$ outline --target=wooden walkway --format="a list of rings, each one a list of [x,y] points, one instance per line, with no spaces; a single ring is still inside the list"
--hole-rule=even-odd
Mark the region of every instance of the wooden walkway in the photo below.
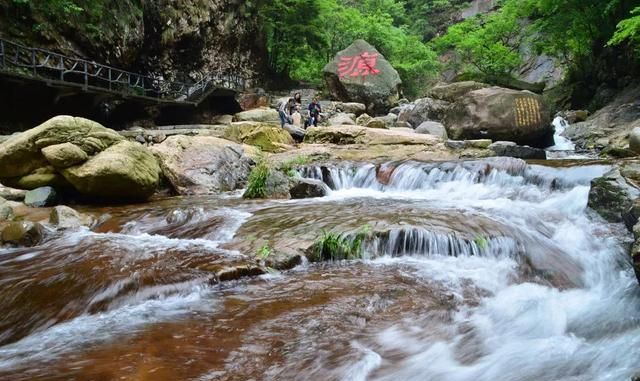
[[[109,94],[126,98],[136,98],[143,101],[181,105],[197,105],[215,90],[230,90],[236,92],[244,90],[246,86],[246,80],[236,75],[216,73],[206,75],[197,82],[188,83],[165,80],[161,77],[156,77],[134,73],[83,59],[71,57],[41,49],[28,47],[0,38],[0,75],[15,77],[27,80],[35,80],[44,82],[50,86],[76,88],[81,90]]]

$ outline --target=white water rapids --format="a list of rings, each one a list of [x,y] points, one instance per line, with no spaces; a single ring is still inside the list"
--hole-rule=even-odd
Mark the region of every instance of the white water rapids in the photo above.
[[[562,255],[580,264],[583,269],[581,287],[563,289],[527,282],[514,282],[516,265],[510,256],[489,255],[485,258],[470,256],[415,256],[374,260],[373,265],[383,266],[401,263],[412,268],[412,276],[427,281],[435,280],[460,299],[469,283],[488,294],[477,306],[466,306],[457,310],[450,323],[442,327],[446,339],[439,340],[421,333],[431,330],[440,323],[428,319],[395,324],[354,345],[362,354],[361,360],[350,367],[344,380],[525,381],[629,380],[637,372],[640,355],[640,302],[637,282],[630,268],[623,249],[609,227],[586,208],[590,179],[603,173],[606,167],[552,169],[540,167],[509,166],[486,173],[458,166],[446,171],[405,164],[396,169],[387,186],[377,182],[375,166],[356,169],[330,169],[335,189],[330,198],[336,199],[358,197],[421,200],[438,208],[448,209],[453,213],[482,213],[512,226],[544,243],[550,243],[561,250]],[[507,241],[503,252],[512,251]],[[403,358],[399,363],[394,363],[396,357]]]
[[[61,281],[73,285],[74,299],[63,290],[41,303],[54,313],[53,298],[69,298],[60,307],[66,320],[53,313],[36,320],[16,315],[19,305],[5,304],[5,320],[30,322],[18,339],[0,346],[0,380],[47,380],[134,379],[146,369],[151,380],[205,380],[548,381],[630,380],[640,369],[640,290],[625,252],[626,234],[622,226],[607,224],[586,208],[590,181],[608,170],[607,166],[556,168],[527,165],[520,160],[498,159],[472,162],[427,164],[421,163],[312,167],[301,172],[302,176],[324,180],[333,190],[326,198],[258,203],[229,198],[175,201],[194,208],[193,221],[167,226],[163,216],[177,214],[173,209],[139,207],[117,232],[70,231],[34,249],[0,249],[0,289],[14,300],[29,300]],[[301,266],[292,271],[223,286],[210,284],[202,273],[184,270],[201,266],[199,261],[217,256],[234,261],[241,255],[221,248],[224,241],[301,236],[335,226],[357,226],[371,223],[380,234],[365,244],[368,260]],[[277,217],[265,230],[243,235],[241,227],[264,215]],[[66,278],[90,266],[90,276]],[[113,360],[98,371],[92,365]],[[157,341],[157,346],[142,354],[138,353]]]

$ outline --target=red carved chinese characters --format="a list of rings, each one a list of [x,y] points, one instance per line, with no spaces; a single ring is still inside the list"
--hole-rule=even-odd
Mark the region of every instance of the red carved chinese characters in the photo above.
[[[364,77],[371,75],[376,75],[381,72],[376,67],[379,54],[374,54],[367,52],[361,54],[356,56],[346,56],[340,57],[340,62],[338,65],[338,73],[341,78],[346,76],[355,77],[363,76]]]

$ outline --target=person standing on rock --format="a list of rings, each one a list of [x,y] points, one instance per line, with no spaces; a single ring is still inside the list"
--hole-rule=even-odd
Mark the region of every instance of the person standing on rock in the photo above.
[[[302,99],[301,94],[300,92],[296,92],[294,95],[294,100],[297,106],[302,106]]]
[[[296,127],[300,128],[302,125],[302,116],[300,112],[300,106],[296,105],[294,109],[294,111],[291,117],[292,119],[292,124]]]
[[[321,106],[318,100],[318,98],[314,98],[312,102],[310,104],[308,108],[309,114],[309,120],[307,123],[308,127],[309,126],[313,124],[313,126],[317,127],[319,118],[322,111]]]
[[[290,124],[293,122],[291,117],[293,110],[294,105],[295,107],[295,102],[294,98],[289,98],[288,101],[283,101],[279,106],[278,110],[281,123],[281,126],[283,129],[285,124]]]

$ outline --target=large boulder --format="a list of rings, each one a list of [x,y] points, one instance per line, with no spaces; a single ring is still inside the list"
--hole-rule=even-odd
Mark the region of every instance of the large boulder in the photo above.
[[[461,81],[463,82],[446,83],[442,83],[435,86],[426,94],[430,97],[448,102],[456,102],[461,97],[472,91],[490,87],[490,85],[473,81]]]
[[[388,128],[395,127],[398,117],[397,115],[392,113],[388,113],[387,115],[374,118],[375,120],[379,120],[383,122],[386,128]]]
[[[269,168],[264,172],[265,178],[263,179],[264,183],[260,185],[262,189],[260,193],[253,193],[249,186],[243,195],[244,198],[253,199],[261,198],[268,199],[290,199],[291,196],[289,191],[294,181],[292,178],[280,171],[271,169]],[[260,163],[258,165],[255,170],[260,170]]]
[[[289,133],[294,140],[294,141],[299,143],[303,141],[306,134],[306,132],[303,128],[289,124],[285,124],[283,128]]]
[[[274,109],[266,107],[262,107],[250,110],[241,112],[234,115],[234,121],[239,122],[266,122],[264,123],[273,122],[275,123],[280,121],[278,112]]]
[[[401,112],[398,119],[402,121],[406,121],[411,124],[412,127],[416,128],[425,121],[444,121],[447,112],[451,106],[451,103],[446,101],[432,98],[421,98],[414,101],[413,107],[405,107]]]
[[[263,89],[255,89],[254,91],[250,91],[241,93],[236,96],[236,100],[242,110],[246,111],[261,107],[268,107],[270,103],[270,98]]]
[[[56,204],[58,200],[58,196],[55,190],[51,187],[45,186],[47,187],[42,187],[26,192],[24,203],[28,206],[35,207],[44,207],[51,206]]]
[[[585,121],[569,125],[565,130],[564,135],[575,143],[578,148],[587,149],[601,149],[607,147],[610,149],[625,149],[631,145],[630,138],[633,134],[633,130],[637,127],[640,127],[640,107],[638,107],[638,95],[640,91],[640,84],[633,84],[623,91],[604,107],[598,110]],[[630,151],[635,152],[632,147]]]
[[[488,148],[494,152],[497,156],[510,157],[528,160],[546,160],[546,151],[539,148],[535,148],[527,146],[520,146],[513,142],[502,141],[498,141],[490,145]]]
[[[24,200],[27,191],[22,189],[16,189],[5,186],[4,187],[1,183],[0,186],[0,199],[5,199],[11,201],[17,201],[19,202]]]
[[[218,192],[230,191],[241,188],[245,185],[252,166],[253,160],[246,156],[242,146],[233,142],[219,138],[200,136],[191,137],[178,135],[170,137],[162,143],[150,148],[158,160],[164,175],[179,194],[206,194]]]
[[[51,119],[37,127],[12,137],[0,145],[0,173],[3,177],[2,182],[10,186],[31,189],[46,186],[52,186],[59,189],[71,187],[86,195],[121,199],[147,197],[151,195],[159,182],[159,168],[150,151],[138,144],[128,142],[118,133],[90,120],[68,116],[59,116]]]
[[[345,102],[341,103],[337,103],[335,106],[336,110],[342,112],[349,114],[354,114],[357,116],[356,117],[361,115],[365,113],[366,109],[366,105],[362,104],[363,103],[348,102]]]
[[[48,165],[34,170],[30,173],[21,177],[7,178],[2,181],[7,185],[16,188],[28,190],[33,190],[37,188],[50,186],[58,189],[62,189],[71,187],[64,177],[52,166]]]
[[[92,155],[105,149],[113,144],[125,139],[116,132],[106,128],[95,122],[86,119],[67,116],[57,116],[32,129],[13,136],[0,145],[0,173],[3,178],[23,177],[32,173],[36,170],[50,164],[41,150],[47,147],[64,143],[71,143],[77,146],[88,155]]]
[[[640,190],[630,183],[627,179],[621,172],[625,172],[625,169],[615,168],[601,177],[593,179],[591,183],[591,188],[589,193],[588,206],[594,210],[606,220],[610,222],[624,222],[626,213],[632,208],[635,199],[640,196]]]
[[[329,192],[327,185],[323,182],[319,180],[309,179],[298,179],[289,191],[292,199],[298,199],[313,198],[322,197],[326,196]]]
[[[366,126],[373,118],[366,113],[361,115],[356,119],[356,125],[361,126]]]
[[[85,195],[114,199],[142,199],[147,198],[155,192],[160,180],[160,168],[152,153],[146,148],[134,142],[123,141],[108,148],[91,158],[83,164],[62,169],[61,172],[66,179],[76,190]]]
[[[388,128],[383,120],[382,120],[378,118],[374,118],[370,120],[369,121],[366,125],[366,127],[371,128],[382,129],[386,129]]]
[[[318,144],[354,145],[365,145],[369,146],[382,145],[419,145],[432,146],[438,144],[441,140],[433,136],[416,134],[410,129],[403,129],[399,128],[390,130],[369,128],[365,127],[343,125],[345,126],[317,127],[308,128],[305,138],[305,143]]]
[[[0,236],[2,242],[16,245],[27,246],[33,246],[39,243],[44,238],[45,230],[41,224],[28,221],[17,221],[11,223],[5,227]]]
[[[258,147],[262,150],[268,152],[280,152],[286,150],[285,145],[295,144],[292,136],[285,130],[276,125],[261,123],[242,122],[231,124],[225,131],[224,138],[238,143],[242,143]]]
[[[14,210],[4,198],[0,197],[0,222],[4,221],[8,221],[12,220],[15,216]]]
[[[328,120],[329,125],[333,126],[336,125],[354,125],[356,124],[352,118],[351,115],[344,113],[337,113]]]
[[[53,166],[57,168],[65,168],[85,162],[88,158],[88,154],[78,146],[69,142],[68,142],[45,147],[41,151],[47,161]]]
[[[333,61],[327,64],[324,69],[324,77],[331,96],[335,99],[346,102],[357,102],[365,104],[368,112],[379,113],[386,112],[399,100],[399,88],[402,82],[398,73],[384,57],[371,45],[363,40],[356,40],[352,45],[337,54]]]
[[[70,229],[77,228],[90,225],[92,221],[91,217],[83,215],[71,208],[66,206],[60,205],[53,208],[50,214],[49,221],[50,224],[60,229]]]
[[[445,127],[440,122],[427,121],[419,125],[415,130],[416,133],[425,134],[436,136],[445,140],[449,139]]]
[[[528,92],[512,90],[498,87],[492,87],[469,92],[458,100],[447,112],[445,123],[449,136],[453,139],[491,139],[495,141],[512,141],[519,144],[546,147],[553,142],[553,132],[550,113],[539,95]]]

